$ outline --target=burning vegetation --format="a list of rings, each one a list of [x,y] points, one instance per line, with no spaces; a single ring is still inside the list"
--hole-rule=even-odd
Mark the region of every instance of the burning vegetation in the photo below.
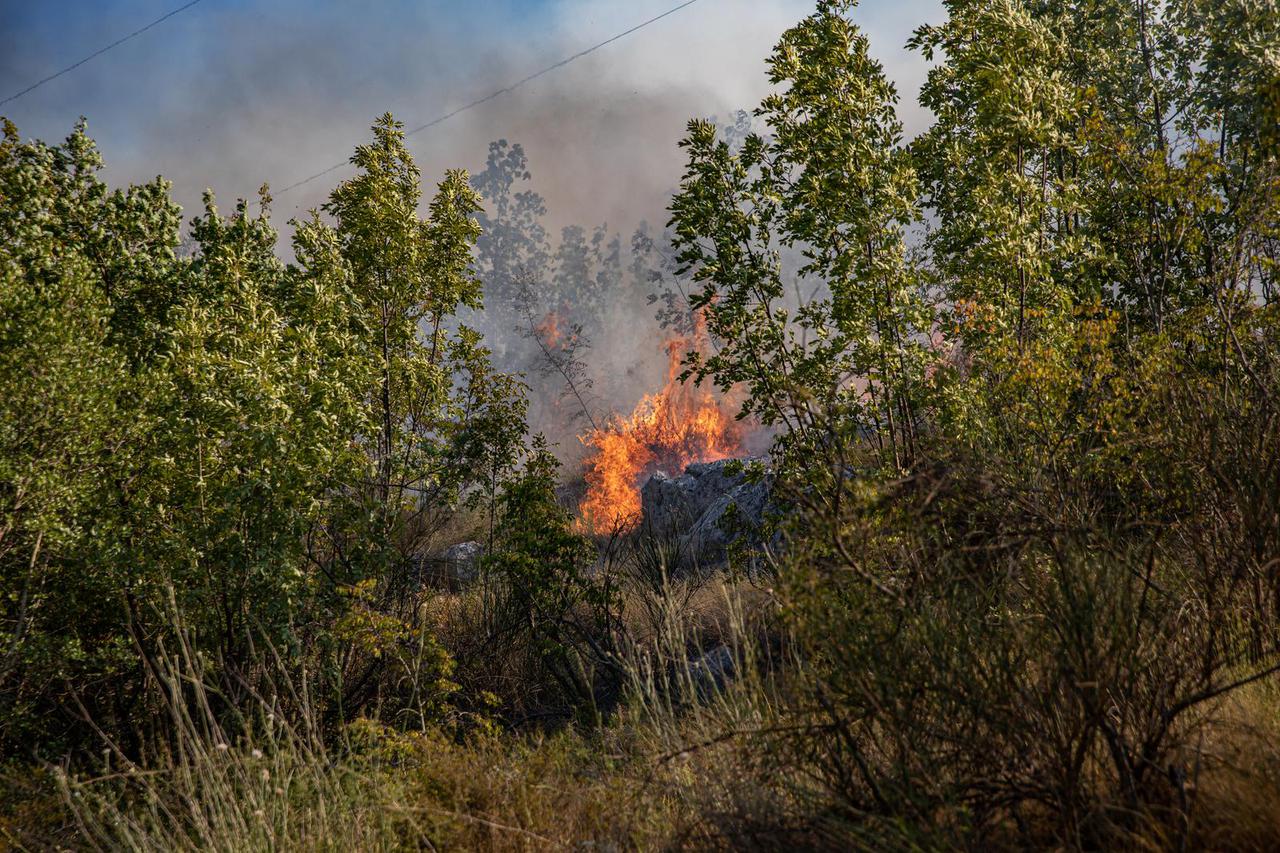
[[[564,323],[557,311],[549,311],[541,321],[534,326],[534,332],[548,350],[557,350],[567,343],[571,342],[576,335],[567,338],[566,334],[562,327]]]
[[[629,528],[638,524],[641,508],[640,488],[646,479],[658,470],[676,474],[692,463],[725,459],[743,454],[743,427],[733,416],[730,404],[711,391],[680,380],[680,358],[692,342],[686,337],[675,337],[665,343],[668,360],[666,379],[660,391],[645,396],[628,416],[616,416],[610,422],[579,437],[591,450],[586,463],[587,493],[578,507],[583,527],[595,533],[607,533],[618,527]]]

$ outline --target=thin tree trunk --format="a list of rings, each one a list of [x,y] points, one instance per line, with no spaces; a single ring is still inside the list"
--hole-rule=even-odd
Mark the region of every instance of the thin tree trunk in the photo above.
[[[391,383],[389,329],[389,308],[384,298],[382,305],[382,350],[383,370],[381,394],[381,400],[383,420],[382,429],[383,456],[381,462],[381,498],[384,505],[389,502],[392,465],[392,445],[393,427],[391,407]]]

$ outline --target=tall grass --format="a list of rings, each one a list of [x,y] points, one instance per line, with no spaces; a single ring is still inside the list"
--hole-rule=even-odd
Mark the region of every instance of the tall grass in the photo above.
[[[743,773],[756,733],[774,724],[783,712],[768,683],[779,664],[765,639],[769,597],[755,588],[688,580],[666,582],[657,589],[628,586],[623,701],[601,729],[566,726],[553,733],[512,734],[469,717],[435,728],[406,732],[361,719],[325,737],[300,684],[275,684],[238,713],[231,728],[198,659],[182,649],[162,662],[161,679],[170,737],[152,746],[145,761],[134,761],[108,741],[105,761],[91,773],[56,770],[57,789],[69,824],[69,846],[96,850],[178,851],[466,849],[531,850],[570,848],[643,849],[688,844],[728,846],[735,817],[762,804],[772,789]],[[433,619],[447,612],[461,635],[482,610],[463,593],[446,609],[437,597]],[[722,649],[728,665],[713,672],[702,661],[704,650]],[[263,694],[296,696],[287,714]]]
[[[513,733],[474,724],[406,732],[361,719],[326,738],[308,715],[287,712],[261,695],[230,729],[198,661],[180,652],[166,659],[162,673],[171,734],[135,763],[113,747],[93,772],[53,771],[64,826],[62,834],[7,831],[21,849],[63,849],[160,850],[635,849],[917,849],[924,847],[1022,846],[1016,819],[1007,811],[1003,830],[973,836],[960,800],[942,799],[928,820],[902,821],[883,814],[851,812],[830,787],[838,768],[857,765],[832,747],[851,730],[833,724],[825,666],[778,627],[774,591],[727,581],[667,580],[655,590],[629,589],[624,700],[599,730],[567,726],[554,733]],[[1149,849],[1267,849],[1275,839],[1280,802],[1280,716],[1275,685],[1264,680],[1206,703],[1178,729],[1175,760],[1186,772],[1182,787],[1188,798],[1183,825],[1140,817],[1127,824],[1125,846]],[[278,693],[299,695],[291,707],[307,707],[303,685],[276,684]],[[904,660],[862,660],[864,666],[902,673]],[[977,753],[998,748],[1000,742],[975,738],[962,746]],[[889,737],[893,730],[882,725],[858,737]],[[1003,712],[1033,718],[1035,708],[1006,708]]]

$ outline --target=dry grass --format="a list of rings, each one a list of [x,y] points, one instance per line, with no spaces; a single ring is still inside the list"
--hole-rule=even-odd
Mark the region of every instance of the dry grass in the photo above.
[[[623,758],[616,734],[588,741],[571,733],[530,741],[484,736],[460,744],[439,734],[407,734],[384,731],[369,723],[356,723],[351,736],[358,743],[350,752],[313,754],[288,741],[266,741],[201,752],[197,760],[173,759],[143,772],[62,780],[65,832],[60,844],[72,849],[159,851],[348,850],[448,849],[527,850],[567,849],[584,843],[612,850],[662,847],[677,832],[680,805],[646,768]],[[26,833],[24,845],[42,847],[54,838]]]
[[[672,666],[720,646],[740,647],[748,641],[756,647],[776,646],[776,600],[771,589],[732,580],[721,574],[707,578],[671,581],[658,589],[625,576],[618,579],[620,594],[617,641],[632,661],[658,652]],[[469,589],[432,593],[422,600],[423,623],[458,662],[459,677],[466,681],[464,693],[477,696],[482,691],[493,694],[508,723],[554,718],[559,711],[546,680],[536,671],[537,661],[522,647],[495,639],[491,620],[496,592],[483,581]]]
[[[115,757],[91,776],[54,773],[39,796],[22,797],[23,808],[9,810],[2,828],[25,849],[51,848],[156,851],[483,849],[488,850],[726,848],[742,846],[742,814],[777,816],[782,810],[777,788],[762,778],[755,734],[775,723],[781,709],[770,701],[745,632],[745,601],[759,606],[762,594],[718,583],[702,586],[642,645],[630,645],[629,698],[608,726],[585,734],[571,725],[552,735],[503,733],[495,727],[464,726],[465,736],[440,730],[405,734],[363,719],[349,726],[338,741],[323,742],[308,729],[268,724],[238,739],[229,738],[213,720],[174,704],[176,741],[142,768]],[[700,692],[685,650],[711,639],[734,647],[736,680],[720,689]],[[433,597],[429,616],[445,637],[473,636],[482,592]],[[196,691],[195,707],[204,707],[195,678],[173,677]]]
[[[524,736],[478,731],[461,741],[438,731],[402,734],[362,720],[349,727],[340,744],[326,748],[293,729],[264,731],[223,748],[198,726],[188,726],[172,752],[146,770],[123,768],[91,778],[62,777],[60,799],[34,783],[19,806],[5,809],[0,832],[15,849],[244,850],[467,849],[508,851],[575,849],[847,849],[874,842],[894,846],[892,827],[833,825],[823,820],[821,798],[811,798],[800,766],[788,765],[775,740],[801,723],[785,682],[794,667],[772,674],[759,664],[758,647],[745,641],[748,605],[759,605],[765,592],[708,584],[691,597],[685,619],[673,619],[633,651],[628,701],[606,728],[585,735],[571,727],[552,735]],[[1203,735],[1186,765],[1195,769],[1188,850],[1276,850],[1280,823],[1280,689],[1261,683],[1227,698],[1199,722]],[[723,690],[700,696],[682,651],[717,632],[734,648],[740,676]],[[437,618],[463,631],[476,604],[472,593],[439,598]],[[1155,825],[1139,829],[1128,841],[1131,849],[1175,850],[1179,839]]]
[[[672,582],[659,593],[637,585],[625,586],[621,610],[623,624],[627,632],[638,644],[647,645],[656,641],[666,622],[676,620],[692,645],[706,650],[735,641],[744,629],[763,623],[776,604],[771,589],[731,580],[722,575],[716,575],[711,578]]]
[[[477,709],[460,714],[454,727],[406,734],[362,719],[326,742],[302,729],[259,727],[250,735],[228,740],[214,724],[174,707],[178,741],[142,769],[113,761],[90,777],[49,774],[0,799],[0,836],[15,849],[84,849],[160,851],[475,849],[479,850],[818,849],[902,849],[939,843],[940,836],[919,836],[913,826],[838,816],[795,748],[794,736],[814,721],[804,712],[804,664],[779,634],[776,600],[771,589],[717,575],[702,581],[670,582],[660,589],[632,581],[623,582],[621,649],[627,662],[622,704],[599,730],[563,725],[551,735],[540,725],[508,727],[546,707],[528,656],[503,647],[485,648],[486,588],[425,596],[423,620],[474,677],[503,692],[498,717]],[[1221,700],[1192,723],[1198,727],[1179,763],[1191,769],[1188,833],[1154,821],[1137,823],[1125,846],[1145,850],[1211,850],[1280,849],[1280,687],[1260,682]],[[691,661],[721,645],[733,654],[733,678],[713,686]],[[1010,829],[987,836],[990,844],[1015,848],[1022,836]]]
[[[1218,850],[1280,850],[1280,685],[1266,682],[1253,685],[1228,697],[1213,713],[1205,728],[1198,756],[1191,756],[1191,762],[1199,761],[1198,778],[1193,779],[1194,793],[1190,835],[1195,849]]]

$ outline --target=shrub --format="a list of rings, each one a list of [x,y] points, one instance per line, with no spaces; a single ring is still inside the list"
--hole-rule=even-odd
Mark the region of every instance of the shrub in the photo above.
[[[800,489],[795,496],[810,532],[791,555],[793,610],[813,668],[811,700],[823,725],[796,743],[840,819],[879,831],[909,825],[921,844],[956,835],[975,843],[1098,845],[1115,843],[1138,831],[1184,838],[1194,795],[1194,743],[1216,700],[1280,670],[1274,569],[1280,535],[1280,469],[1274,449],[1277,365],[1273,321],[1263,312],[1237,327],[1249,368],[1220,362],[1189,371],[1183,359],[1208,357],[1193,345],[1209,330],[1192,326],[1178,343],[1159,337],[1129,357],[1085,348],[1044,375],[1009,375],[975,430],[955,435],[934,431],[919,469],[903,479],[851,479],[838,441],[831,441],[831,490],[820,496]],[[1010,411],[1039,402],[1034,426]],[[984,381],[980,362],[968,377],[946,381]],[[1219,392],[1213,406],[1205,404],[1206,384]]]
[[[565,701],[583,717],[599,722],[600,703],[619,673],[615,645],[617,633],[618,589],[609,574],[591,572],[597,556],[593,545],[573,529],[571,517],[555,496],[557,463],[539,437],[521,475],[506,487],[498,503],[502,520],[496,552],[485,558],[482,571],[495,586],[491,628],[499,646],[516,645],[537,662],[537,669],[553,680]]]

